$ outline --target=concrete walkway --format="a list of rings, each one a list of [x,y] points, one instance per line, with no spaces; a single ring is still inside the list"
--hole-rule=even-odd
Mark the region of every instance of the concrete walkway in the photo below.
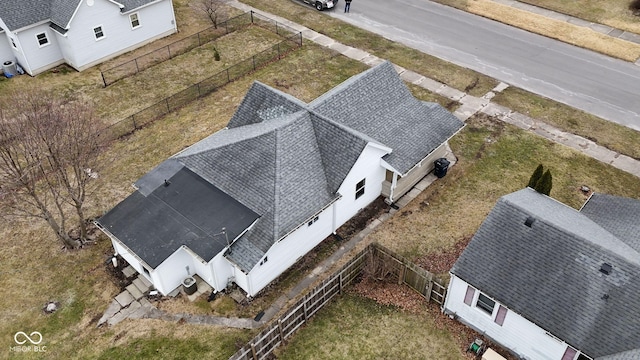
[[[98,327],[104,324],[114,325],[125,319],[150,318],[191,323],[250,329],[260,327],[279,313],[292,300],[303,294],[312,284],[325,276],[342,256],[350,251],[378,226],[392,216],[398,210],[393,209],[373,220],[366,228],[346,242],[333,254],[319,265],[293,288],[278,298],[264,313],[258,322],[253,319],[184,314],[170,314],[158,309],[143,296],[151,287],[147,280],[140,276],[120,294],[114,299],[98,323]],[[508,88],[509,84],[501,83],[482,97],[475,97],[404,68],[394,65],[401,78],[408,82],[462,104],[453,114],[463,121],[478,113],[483,113],[560,144],[566,145],[591,157],[634,175],[640,178],[640,162],[634,159],[610,150],[582,137],[562,131],[550,125],[491,102],[494,95]],[[296,23],[232,0],[231,5],[243,11],[253,11],[282,23],[302,33],[304,38],[336,51],[347,57],[361,62],[369,66],[373,66],[385,61],[367,52],[342,44],[328,37]],[[399,208],[405,206],[437,179],[432,173],[424,178],[410,191],[396,202]],[[523,4],[510,0],[495,0],[504,3],[508,3],[520,8]],[[447,157],[453,166],[456,160],[449,150]],[[624,35],[637,40],[640,44],[640,36]],[[586,22],[585,26],[593,27],[595,25]],[[619,34],[615,31],[608,31],[612,34]],[[568,22],[576,21],[567,17]],[[603,26],[595,26],[605,31]],[[532,7],[540,11],[546,10]]]

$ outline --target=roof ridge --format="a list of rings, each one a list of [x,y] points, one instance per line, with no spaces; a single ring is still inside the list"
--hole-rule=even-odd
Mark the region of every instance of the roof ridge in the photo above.
[[[578,210],[547,195],[542,194],[533,189],[527,187],[514,193],[508,194],[499,199],[516,207],[522,212],[536,216],[536,220],[541,221],[551,226],[560,231],[578,238],[584,242],[597,247],[610,254],[637,266],[640,266],[640,253],[626,243]],[[589,231],[588,235],[584,232],[577,231],[566,224],[560,224],[552,214],[544,211],[536,211],[518,201],[513,200],[514,197],[509,195],[528,192],[529,191],[552,201],[570,211],[582,221],[589,222],[591,226],[595,226],[599,231],[607,234],[609,238],[600,237],[601,234],[594,234],[593,231]]]
[[[274,174],[275,180],[273,183],[274,200],[273,203],[274,211],[273,209],[274,224],[272,237],[273,235],[274,242],[281,240],[278,235],[280,227],[279,220],[280,215],[278,210],[280,198],[279,187],[280,181],[282,180],[280,169],[281,171],[282,161],[279,155],[282,149],[281,146],[281,140],[282,136],[281,132],[281,128],[277,128],[274,132],[275,140],[274,147],[275,145],[275,155]]]

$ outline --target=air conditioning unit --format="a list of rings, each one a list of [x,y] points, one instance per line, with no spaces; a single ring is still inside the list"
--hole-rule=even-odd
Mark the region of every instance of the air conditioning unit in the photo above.
[[[482,356],[482,360],[505,360],[507,359],[500,355],[492,349],[491,348],[487,348],[485,352],[484,352]]]

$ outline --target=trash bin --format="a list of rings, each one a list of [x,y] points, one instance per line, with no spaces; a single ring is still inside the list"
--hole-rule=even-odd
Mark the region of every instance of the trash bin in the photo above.
[[[186,294],[190,295],[194,294],[197,290],[197,286],[196,281],[193,277],[186,277],[182,282],[183,287]]]
[[[435,175],[439,178],[440,178],[444,177],[447,173],[448,168],[450,164],[450,162],[445,158],[440,158],[434,161],[434,175]]]

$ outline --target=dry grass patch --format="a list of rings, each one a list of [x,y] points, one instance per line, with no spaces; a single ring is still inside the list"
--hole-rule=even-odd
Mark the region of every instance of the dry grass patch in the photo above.
[[[567,1],[545,0],[522,0],[523,2],[549,9],[566,14],[597,23],[605,24],[616,28],[640,34],[640,25],[638,16],[633,14],[629,7],[633,0],[609,0],[605,2],[598,0],[585,0]]]
[[[467,2],[466,11],[492,19],[565,42],[602,53],[617,58],[632,62],[637,60],[640,56],[640,45],[599,33],[588,28],[578,26],[532,13],[509,6],[503,5],[490,0],[475,0]]]
[[[510,87],[495,96],[492,101],[516,111],[542,121],[570,133],[576,134],[591,140],[609,149],[640,160],[640,132],[597,117],[549,99],[533,94],[521,89]]]
[[[432,321],[425,321],[424,315],[399,311],[396,307],[381,305],[369,299],[346,293],[314,316],[312,320],[283,348],[276,350],[277,359],[430,359],[453,360],[465,359],[452,334],[437,325]],[[422,303],[423,314],[426,312],[426,304]]]

